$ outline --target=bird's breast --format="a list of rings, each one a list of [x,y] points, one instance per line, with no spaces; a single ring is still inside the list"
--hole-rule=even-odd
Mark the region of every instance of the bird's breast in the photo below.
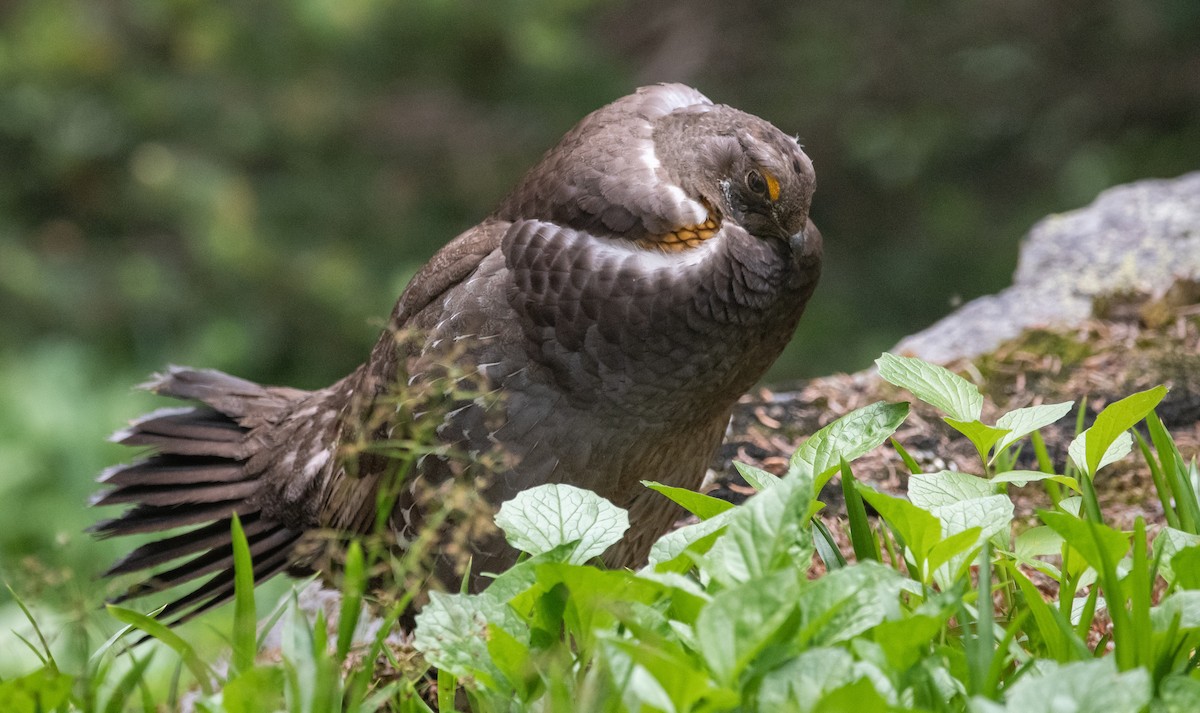
[[[803,266],[786,246],[755,238],[730,225],[685,250],[663,251],[538,221],[514,224],[503,244],[510,283],[506,298],[523,333],[526,358],[569,402],[577,405],[667,419],[685,409],[723,408],[757,380],[789,339],[815,279],[803,276]]]

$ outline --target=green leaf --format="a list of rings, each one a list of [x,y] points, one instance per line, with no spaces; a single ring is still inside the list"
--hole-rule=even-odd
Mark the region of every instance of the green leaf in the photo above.
[[[656,482],[642,480],[641,484],[667,497],[671,500],[702,520],[707,520],[734,507],[733,503],[687,489],[665,485]]]
[[[1020,533],[1015,539],[1014,551],[1017,558],[1023,561],[1028,561],[1040,556],[1060,555],[1064,541],[1063,537],[1052,529],[1046,526],[1037,526]]]
[[[233,634],[233,656],[235,670],[246,671],[253,667],[256,653],[256,626],[257,618],[254,591],[254,575],[249,546],[238,515],[234,512],[231,523],[231,538],[234,572],[234,611]]]
[[[517,694],[519,700],[527,700],[532,689],[536,686],[537,672],[531,664],[531,653],[529,645],[511,634],[505,629],[494,624],[488,624],[486,642],[490,660],[494,663]]]
[[[709,551],[720,535],[737,509],[724,512],[709,519],[688,525],[666,533],[655,542],[651,549],[648,562],[651,567],[657,569],[674,562],[679,562],[685,551],[701,555]],[[691,567],[691,560],[686,560],[679,569],[672,568],[672,571],[685,571]]]
[[[1102,524],[1082,520],[1077,517],[1064,513],[1039,510],[1038,517],[1056,532],[1095,570],[1102,571],[1104,561],[1111,563],[1119,562],[1129,549],[1130,539],[1128,535]]]
[[[1092,426],[1087,430],[1086,465],[1087,472],[1094,474],[1099,470],[1102,460],[1106,457],[1109,447],[1123,434],[1128,437],[1127,431],[1149,414],[1167,393],[1166,387],[1161,385],[1152,389],[1137,393],[1108,405],[1097,417]]]
[[[1095,470],[1091,470],[1087,467],[1086,454],[1088,447],[1087,443],[1089,431],[1084,431],[1077,435],[1068,448],[1068,454],[1071,460],[1080,471],[1094,477],[1095,473],[1106,466],[1123,458],[1131,452],[1133,445],[1132,436],[1128,433],[1118,434],[1097,464]]]
[[[933,616],[922,614],[916,614],[899,619],[882,622],[872,630],[871,637],[880,646],[893,670],[906,671],[928,654],[932,642],[943,634],[943,629],[952,612],[947,612],[942,616]]]
[[[1080,487],[1077,479],[1066,476],[1039,471],[1023,470],[1012,470],[997,474],[989,480],[993,483],[1008,483],[1018,487],[1023,486],[1031,482],[1036,482],[1048,480],[1065,485],[1076,492],[1080,492]]]
[[[982,413],[983,396],[975,386],[961,377],[942,367],[913,358],[884,353],[876,362],[881,377],[896,386],[907,389],[919,399],[937,408],[955,421],[977,421]]]
[[[799,447],[790,460],[788,477],[801,472],[809,474],[814,480],[814,491],[819,492],[837,470],[841,460],[851,461],[879,446],[891,436],[907,417],[909,406],[905,403],[894,403],[876,402],[847,414],[817,431]]]
[[[828,647],[810,648],[764,676],[759,688],[757,710],[763,713],[774,713],[778,711],[796,711],[804,713],[814,710],[821,697],[855,681],[859,675],[855,668],[854,658],[844,649]]]
[[[701,612],[696,624],[696,636],[700,651],[717,681],[727,686],[736,687],[738,677],[765,648],[788,640],[795,635],[798,621],[797,598],[799,587],[796,570],[784,570],[763,578],[720,592]]]
[[[942,524],[935,516],[905,500],[878,492],[861,483],[856,483],[858,488],[863,497],[900,535],[919,565],[924,562],[929,552],[941,539],[942,531]]]
[[[988,460],[987,455],[993,446],[1009,433],[1008,430],[994,427],[985,424],[978,420],[962,421],[945,416],[944,421],[969,439],[975,447],[981,459]]]
[[[918,507],[928,510],[935,506],[944,505],[960,501],[990,496],[994,494],[995,490],[989,481],[974,475],[957,471],[944,470],[936,473],[926,474],[917,474],[909,477],[908,496],[911,502]]]
[[[1016,409],[1001,416],[996,423],[997,428],[1006,429],[1010,432],[1001,439],[995,449],[997,453],[1018,440],[1034,431],[1055,423],[1071,411],[1074,406],[1074,401],[1051,404],[1045,404]]]
[[[1200,591],[1192,590],[1176,591],[1167,597],[1158,606],[1151,608],[1151,621],[1156,631],[1166,631],[1177,617],[1182,630],[1191,630],[1200,629]]]
[[[65,704],[69,696],[73,680],[71,676],[47,666],[24,676],[0,682],[0,710],[13,713],[38,713],[55,709]]]
[[[735,468],[750,486],[761,492],[775,485],[780,481],[779,477],[765,470],[750,465],[735,461],[733,464]]]
[[[806,472],[796,472],[770,489],[756,494],[730,513],[725,532],[714,544],[703,560],[702,569],[727,586],[764,576],[780,569],[804,569],[809,566],[813,552],[812,532],[809,523],[809,507],[813,500],[812,479]]]
[[[1170,527],[1164,527],[1156,536],[1153,543],[1153,555],[1159,562],[1159,572],[1168,583],[1174,583],[1176,576],[1176,569],[1172,562],[1174,557],[1185,550],[1195,548],[1200,555],[1200,536]],[[1183,571],[1186,577],[1186,567]],[[1188,590],[1193,587],[1183,587]],[[1184,559],[1191,559],[1190,555]]]
[[[591,491],[564,484],[544,484],[520,492],[512,499],[502,504],[496,516],[496,523],[504,532],[509,543],[518,550],[535,555],[549,551],[561,545],[574,542],[578,543],[568,559],[571,563],[581,564],[600,555],[610,546],[620,540],[629,525],[627,513]]]
[[[978,527],[972,527],[947,536],[932,547],[927,555],[927,569],[931,572],[936,572],[942,565],[947,563],[957,556],[962,555],[973,549],[981,539],[982,530]],[[958,568],[954,566],[945,579],[949,579],[955,575]]]
[[[1011,499],[1003,495],[991,495],[984,497],[957,501],[932,507],[928,510],[943,524],[943,534],[948,536],[976,526],[982,530],[982,537],[989,538],[1007,532],[1014,515],[1014,507]]]
[[[158,640],[173,650],[180,656],[186,667],[190,670],[205,693],[212,693],[212,673],[190,645],[177,633],[153,618],[132,610],[110,604],[105,606],[110,615],[123,623],[128,624]]]
[[[1142,668],[1119,673],[1111,656],[1098,659],[1058,665],[1048,661],[1040,667],[1037,675],[1027,675],[1017,680],[1007,691],[1005,710],[1011,713],[1061,713],[1065,711],[1102,711],[1106,713],[1136,713],[1150,703],[1152,691],[1150,675]]]
[[[682,652],[662,647],[652,646],[649,641],[623,638],[606,631],[603,638],[606,646],[620,650],[630,661],[650,678],[655,685],[651,687],[646,686],[646,678],[634,674],[631,686],[627,687],[625,694],[632,693],[648,709],[664,707],[652,705],[665,696],[668,710],[692,711],[698,701],[704,700],[709,709],[719,706],[723,709],[735,707],[739,702],[740,698],[735,691],[719,686],[698,667],[693,660]]]
[[[489,657],[487,641],[489,625],[501,626],[522,641],[526,625],[507,604],[484,595],[449,594],[430,591],[430,600],[415,617],[416,627],[413,637],[413,646],[422,653],[430,664],[459,678],[475,680],[496,692],[504,691],[506,679]]]
[[[1200,709],[1200,681],[1185,675],[1168,675],[1158,686],[1159,697],[1164,707],[1164,713],[1193,713]]]
[[[229,713],[259,713],[263,711],[272,711],[282,709],[284,700],[284,671],[277,667],[254,667],[242,671],[222,687],[222,703],[225,711]]]
[[[816,709],[824,713],[860,713],[864,711],[883,711],[894,710],[887,704],[889,703],[878,690],[873,680],[867,677],[863,677],[847,685],[833,691],[821,698]]]
[[[1191,590],[1200,590],[1200,547],[1187,547],[1174,555],[1171,559],[1171,568],[1176,578],[1175,583],[1181,588]]]
[[[806,647],[827,645],[849,640],[889,619],[897,619],[901,617],[900,593],[916,585],[891,567],[872,561],[865,561],[852,566],[833,571],[803,587],[795,601],[801,616],[797,640]]]

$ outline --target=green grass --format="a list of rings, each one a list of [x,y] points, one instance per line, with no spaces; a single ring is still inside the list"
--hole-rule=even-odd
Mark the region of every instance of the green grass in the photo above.
[[[760,492],[738,507],[697,493],[646,483],[697,515],[699,521],[662,537],[642,571],[606,570],[595,558],[629,526],[624,512],[587,491],[561,485],[539,486],[503,505],[496,522],[526,557],[478,595],[435,593],[418,616],[411,649],[385,641],[390,624],[364,642],[353,639],[369,573],[377,562],[370,546],[347,549],[341,612],[336,627],[306,618],[293,597],[278,612],[282,649],[265,654],[249,580],[240,576],[231,619],[219,626],[226,643],[215,651],[193,643],[191,630],[168,631],[147,615],[110,606],[108,615],[126,627],[82,659],[60,660],[46,621],[31,612],[13,639],[37,658],[24,675],[0,682],[0,710],[155,710],[175,707],[187,695],[201,711],[838,711],[1173,711],[1200,710],[1200,534],[1197,530],[1196,465],[1185,463],[1153,411],[1166,390],[1150,389],[1109,405],[1072,443],[1069,463],[1052,464],[1036,431],[1068,415],[1072,403],[1015,410],[991,424],[980,422],[983,402],[976,387],[942,368],[886,354],[879,362],[881,376],[943,411],[946,421],[974,444],[980,460],[974,472],[921,473],[893,435],[908,415],[908,404],[877,403],[850,414],[815,433],[795,453],[783,478],[741,465],[739,470]],[[1100,507],[1095,486],[1113,462],[1129,456],[1135,443],[1149,465],[1168,522],[1152,536],[1140,518],[1131,533],[1114,527]],[[906,498],[883,493],[854,478],[853,459],[890,442],[913,471]],[[1030,526],[1014,524],[1011,488],[1045,488],[1050,504]],[[820,485],[839,476],[848,507],[845,517],[818,519]],[[1040,470],[1013,470],[1014,453],[1028,438]],[[250,571],[244,538],[235,524],[239,572]],[[850,548],[842,552],[830,527],[847,531]],[[393,623],[404,604],[403,597],[383,613]],[[127,646],[144,633],[154,640],[145,646]]]

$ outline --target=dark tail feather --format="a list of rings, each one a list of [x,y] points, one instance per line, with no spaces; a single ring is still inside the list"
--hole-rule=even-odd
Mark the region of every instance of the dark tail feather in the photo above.
[[[93,497],[93,505],[132,504],[121,516],[97,523],[90,529],[100,537],[174,531],[188,527],[194,528],[142,545],[110,567],[103,576],[113,576],[150,569],[183,559],[171,569],[151,575],[113,600],[117,603],[161,592],[213,573],[205,583],[167,604],[159,619],[174,626],[232,598],[234,577],[231,529],[233,513],[239,516],[250,547],[256,584],[288,567],[291,552],[301,533],[263,515],[257,503],[261,474],[247,467],[252,457],[264,446],[255,429],[275,423],[306,391],[263,387],[219,372],[171,368],[167,374],[158,376],[145,386],[156,393],[176,398],[200,401],[202,405],[155,411],[114,435],[113,440],[126,445],[150,447],[148,458],[104,471],[99,480],[111,488]]]

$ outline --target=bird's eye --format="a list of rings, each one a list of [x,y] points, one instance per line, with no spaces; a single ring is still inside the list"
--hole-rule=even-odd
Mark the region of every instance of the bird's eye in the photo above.
[[[746,176],[746,184],[749,189],[773,202],[777,201],[780,196],[780,186],[779,182],[770,172],[754,170],[750,170]]]
[[[746,184],[749,189],[755,193],[766,196],[768,189],[767,183],[762,174],[755,170],[750,170],[746,176]]]

